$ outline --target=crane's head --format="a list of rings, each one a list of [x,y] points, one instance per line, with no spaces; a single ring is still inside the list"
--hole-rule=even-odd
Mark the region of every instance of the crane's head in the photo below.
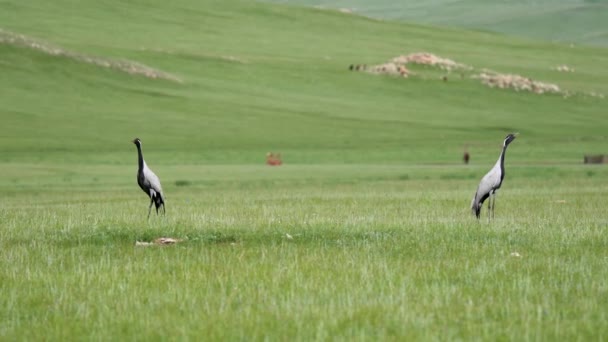
[[[136,138],[132,141],[135,145],[140,146],[141,144],[141,140],[139,138]]]
[[[505,147],[509,145],[516,137],[518,133],[511,133],[513,134],[508,134],[505,139],[503,144]]]

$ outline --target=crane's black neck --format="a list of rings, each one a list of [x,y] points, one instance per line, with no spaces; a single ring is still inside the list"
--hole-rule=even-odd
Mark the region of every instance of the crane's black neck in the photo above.
[[[504,178],[505,174],[504,162],[507,146],[508,148],[508,144],[505,144],[502,149],[502,151],[500,157],[501,182]]]
[[[138,144],[136,144],[138,151],[138,164],[139,170],[143,170],[144,161],[143,156],[142,150],[140,145]]]

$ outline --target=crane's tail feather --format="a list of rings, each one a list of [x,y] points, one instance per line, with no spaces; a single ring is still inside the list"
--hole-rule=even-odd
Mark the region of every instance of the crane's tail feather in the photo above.
[[[471,204],[471,208],[477,219],[481,218],[480,217],[481,209],[484,201],[488,198],[489,194],[485,194],[480,198],[478,198],[478,194],[476,193],[473,198]]]
[[[159,209],[162,205],[163,211],[164,214],[165,212],[165,205],[164,200],[162,196],[162,194],[155,194],[157,195],[153,197],[153,199],[157,214],[158,214],[159,210]]]
[[[471,209],[473,213],[478,219],[480,218],[481,204],[476,201],[476,196],[474,196],[471,205]]]
[[[481,204],[477,205],[476,203],[472,208],[472,210],[478,220],[480,218],[481,206]]]

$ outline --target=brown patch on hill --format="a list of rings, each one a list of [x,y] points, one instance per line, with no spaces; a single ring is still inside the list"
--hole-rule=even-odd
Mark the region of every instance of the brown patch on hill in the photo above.
[[[449,80],[448,75],[455,71],[461,80],[468,77],[479,80],[483,84],[492,88],[505,89],[512,89],[518,91],[525,91],[537,94],[560,94],[567,98],[574,93],[562,90],[557,84],[534,80],[529,77],[515,74],[504,74],[482,68],[480,72],[473,74],[476,70],[471,66],[427,52],[419,52],[398,56],[383,64],[368,66],[364,64],[350,65],[349,69],[352,71],[364,71],[370,73],[405,77],[416,76],[423,78],[425,73],[424,69],[418,71],[418,75],[411,71],[410,66],[414,64],[429,66],[443,70],[447,73],[438,78],[446,82]],[[574,69],[565,65],[560,65],[553,69],[562,72],[574,72]],[[603,98],[603,94],[591,92],[584,95]]]
[[[396,57],[385,63],[377,65],[373,65],[368,67],[365,65],[351,65],[349,70],[356,71],[364,71],[375,74],[382,74],[405,77],[406,78],[415,74],[408,68],[408,64],[425,65],[438,68],[445,71],[460,70],[468,70],[472,69],[471,67],[446,58],[440,57],[434,54],[425,52],[415,53],[407,55],[403,55]],[[445,76],[441,79],[448,80]]]
[[[397,76],[401,76],[407,78],[413,73],[404,65],[400,65],[392,62],[388,62],[383,64],[372,66],[363,70],[375,74],[384,74]]]
[[[405,65],[410,63],[415,64],[432,66],[437,67],[443,70],[449,71],[457,69],[469,70],[473,68],[464,64],[458,63],[450,59],[441,57],[431,53],[425,52],[421,52],[419,53],[414,53],[407,55],[403,55],[393,58],[390,62],[400,65]]]
[[[482,83],[490,87],[504,89],[510,88],[519,91],[529,91],[537,94],[552,93],[562,93],[558,85],[555,84],[542,82],[533,80],[530,78],[515,74],[501,74],[490,71],[486,71],[471,77],[476,79],[480,79]]]

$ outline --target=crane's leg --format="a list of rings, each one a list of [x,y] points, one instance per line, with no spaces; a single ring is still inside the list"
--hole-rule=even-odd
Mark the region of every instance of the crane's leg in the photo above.
[[[488,222],[490,222],[491,218],[492,208],[493,210],[492,201],[494,195],[493,191],[490,191],[488,199],[488,205],[487,209],[488,215]]]
[[[492,208],[492,219],[494,219],[495,208],[496,194],[494,191],[493,201]]]
[[[491,199],[492,193],[490,192],[488,197],[487,204],[487,209],[486,209],[488,213],[488,223],[490,219],[490,218],[489,214],[491,209]]]
[[[151,211],[151,208],[154,202],[152,198],[149,206],[148,220],[150,215]]]
[[[166,204],[162,203],[163,215],[165,215],[165,205]]]

